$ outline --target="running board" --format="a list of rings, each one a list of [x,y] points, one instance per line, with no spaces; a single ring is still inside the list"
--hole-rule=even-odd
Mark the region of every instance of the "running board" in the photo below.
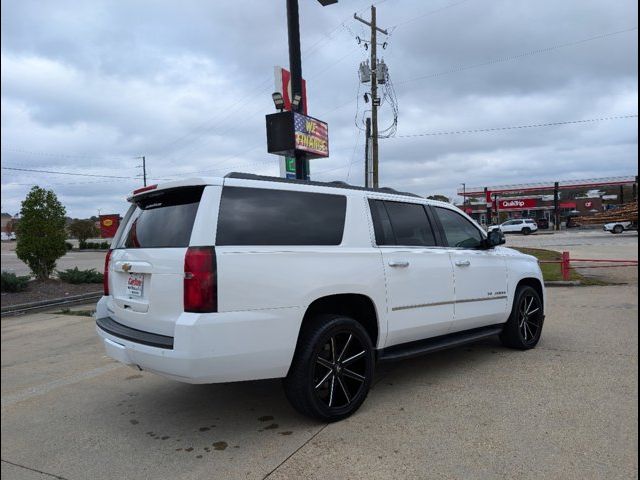
[[[454,333],[412,342],[392,346],[381,350],[378,356],[378,362],[386,362],[402,360],[470,343],[481,339],[499,334],[503,331],[504,324],[498,324]]]

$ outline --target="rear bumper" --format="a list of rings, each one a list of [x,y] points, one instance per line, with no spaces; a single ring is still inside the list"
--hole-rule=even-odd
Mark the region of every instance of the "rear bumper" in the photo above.
[[[295,350],[302,314],[299,308],[206,314],[183,313],[178,317],[173,338],[173,348],[142,343],[106,310],[106,297],[98,302],[96,330],[103,342],[107,354],[121,363],[137,367],[176,380],[188,383],[214,383],[284,377],[287,373]],[[107,322],[109,317],[115,324]],[[118,330],[117,324],[125,328]]]

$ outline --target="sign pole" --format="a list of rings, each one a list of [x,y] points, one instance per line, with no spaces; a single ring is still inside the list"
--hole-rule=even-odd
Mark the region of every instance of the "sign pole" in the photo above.
[[[301,99],[297,106],[292,104],[292,111],[296,112],[300,112],[304,111],[302,93],[302,81],[301,58],[298,0],[287,0],[287,15],[290,73],[291,71],[291,99],[295,98],[296,94],[300,96]],[[300,179],[304,180],[306,177],[306,157],[304,152],[295,151],[296,179]]]

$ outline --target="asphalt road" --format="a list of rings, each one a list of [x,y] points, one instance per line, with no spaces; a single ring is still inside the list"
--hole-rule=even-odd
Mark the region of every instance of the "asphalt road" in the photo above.
[[[57,270],[63,270],[75,267],[82,269],[94,268],[99,271],[103,270],[104,266],[105,252],[85,252],[73,251],[66,254],[57,261]],[[21,261],[17,257],[15,253],[16,241],[11,242],[1,242],[1,263],[2,271],[7,271],[15,273],[18,275],[25,275],[29,274],[29,268]]]
[[[440,478],[625,479],[638,477],[638,295],[637,278],[629,285],[548,289],[549,309],[541,343],[527,353],[505,349],[495,339],[378,368],[374,389],[358,413],[345,421],[328,425],[311,421],[295,413],[286,401],[279,380],[198,386],[178,383],[119,365],[104,356],[96,336],[92,318],[41,313],[19,318],[2,318],[1,396],[2,400],[2,476],[12,479],[144,479],[148,478],[213,479]]]
[[[506,246],[540,248],[559,251],[568,251],[571,258],[582,259],[603,259],[638,260],[638,232],[626,232],[616,235],[599,230],[591,230],[579,231],[571,230],[550,234],[535,234],[527,236],[519,235],[508,235]],[[576,269],[583,275],[593,277],[600,280],[617,283],[637,283],[637,268],[627,267],[618,267],[614,268],[593,268]],[[607,265],[603,264],[581,262],[572,264],[577,267],[582,266]]]

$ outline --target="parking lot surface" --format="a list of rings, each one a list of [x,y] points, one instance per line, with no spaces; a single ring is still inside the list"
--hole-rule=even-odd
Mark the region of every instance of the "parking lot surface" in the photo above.
[[[45,313],[2,319],[2,476],[11,479],[95,479],[306,478],[536,478],[637,478],[638,311],[637,280],[627,285],[548,289],[549,308],[541,342],[535,350],[522,352],[505,349],[495,339],[377,368],[376,383],[363,407],[351,418],[331,425],[320,424],[298,415],[286,402],[279,380],[210,385],[186,385],[125,367],[105,357],[95,334],[92,318]]]
[[[57,270],[63,270],[75,267],[82,269],[94,268],[101,272],[104,267],[105,251],[72,251],[67,253],[57,261]],[[26,275],[30,273],[29,268],[22,261],[18,259],[15,253],[16,242],[1,242],[1,256],[2,270],[14,273],[18,275]]]
[[[550,234],[540,233],[528,236],[518,235],[508,235],[506,246],[511,247],[521,247],[540,248],[559,251],[569,251],[571,258],[592,259],[603,259],[638,260],[638,232],[627,232],[616,235],[600,230],[570,230]],[[637,283],[637,268],[622,267],[622,268],[577,269],[580,274],[613,283]],[[573,264],[577,267],[581,266],[596,265],[582,262]]]

